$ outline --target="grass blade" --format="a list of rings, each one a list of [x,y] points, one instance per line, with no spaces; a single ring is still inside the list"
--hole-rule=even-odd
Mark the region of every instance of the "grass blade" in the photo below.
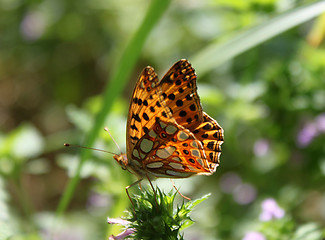
[[[295,9],[280,15],[262,24],[252,28],[238,35],[224,43],[213,43],[192,57],[189,58],[196,69],[198,75],[201,76],[216,67],[226,62],[240,54],[292,28],[313,18],[321,14],[325,11],[325,1],[320,1],[315,3]]]
[[[121,93],[126,84],[140,54],[144,44],[151,31],[156,25],[163,14],[169,6],[170,0],[152,0],[145,17],[142,23],[123,52],[118,63],[116,65],[116,69],[110,77],[104,93],[104,103],[100,111],[96,117],[94,126],[89,133],[85,141],[85,146],[89,147],[92,146],[99,133],[103,126],[105,119],[111,108],[114,101]],[[81,153],[81,158],[75,175],[68,184],[57,209],[57,215],[61,215],[66,209],[71,199],[75,189],[80,179],[80,173],[84,163],[89,156],[91,152],[82,150]]]

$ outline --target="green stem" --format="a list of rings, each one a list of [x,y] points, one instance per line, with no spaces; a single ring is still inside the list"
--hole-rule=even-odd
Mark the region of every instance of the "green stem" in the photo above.
[[[15,160],[15,165],[13,173],[13,181],[17,190],[18,198],[19,198],[18,201],[20,202],[23,212],[23,213],[28,221],[30,218],[31,214],[31,210],[28,203],[28,199],[25,192],[24,188],[22,187],[21,172],[21,168],[18,162],[18,160]]]
[[[22,208],[23,213],[24,217],[24,223],[25,229],[29,232],[37,233],[37,227],[34,222],[32,218],[34,210],[31,203],[27,193],[26,194],[26,190],[22,184],[22,177],[21,179],[22,173],[21,166],[19,161],[15,159],[15,166],[13,174],[13,182],[15,186],[18,196],[18,201],[19,201]]]
[[[114,101],[121,93],[124,88],[131,73],[139,57],[144,44],[150,33],[168,7],[171,0],[152,0],[145,17],[142,23],[123,52],[115,70],[109,80],[104,93],[102,107],[95,120],[93,127],[86,138],[85,145],[88,146],[92,146],[100,131],[103,127],[105,119],[111,108]],[[88,151],[81,151],[81,158],[75,175],[69,182],[57,208],[57,215],[61,215],[66,209],[70,201],[80,179],[80,173],[84,163],[89,158],[90,152]]]

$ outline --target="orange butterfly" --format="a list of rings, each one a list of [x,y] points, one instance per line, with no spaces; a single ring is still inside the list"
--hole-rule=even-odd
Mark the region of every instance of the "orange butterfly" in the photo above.
[[[219,157],[221,153],[221,145],[224,139],[224,135],[223,130],[217,122],[206,113],[202,111],[202,107],[197,93],[196,78],[195,71],[187,60],[180,60],[172,66],[160,82],[153,68],[149,66],[144,69],[137,82],[131,98],[128,116],[127,127],[127,154],[114,155],[114,159],[125,169],[137,176],[138,180],[126,188],[128,196],[128,188],[139,183],[145,178],[151,179],[158,178],[185,178],[195,175],[212,175],[219,164]]]

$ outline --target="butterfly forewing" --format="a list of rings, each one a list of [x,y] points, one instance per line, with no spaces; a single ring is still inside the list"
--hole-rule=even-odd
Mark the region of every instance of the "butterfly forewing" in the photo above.
[[[178,124],[182,126],[187,129],[191,130],[200,124],[203,120],[202,109],[197,92],[196,80],[196,76],[195,71],[187,60],[181,60],[174,64],[171,68],[165,75],[161,81],[159,85],[160,91],[162,95],[164,100],[163,105],[170,111],[168,111]]]
[[[147,132],[151,129],[156,117],[163,118],[162,114],[167,116],[164,110],[164,107],[160,104],[159,95],[157,88],[158,84],[158,80],[157,75],[152,67],[146,67],[141,74],[137,83],[136,84],[130,103],[127,128],[127,149],[128,157],[134,146],[143,136]]]

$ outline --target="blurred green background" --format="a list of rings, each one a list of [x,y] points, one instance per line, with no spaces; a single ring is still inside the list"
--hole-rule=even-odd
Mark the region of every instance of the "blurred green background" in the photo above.
[[[192,216],[196,223],[185,232],[185,239],[242,239],[248,231],[262,232],[269,239],[320,239],[324,237],[325,215],[325,49],[324,41],[325,29],[325,1],[263,0],[231,1],[219,0],[177,0],[173,1],[145,0],[81,0],[77,1],[57,0],[0,0],[0,239],[106,239],[111,234],[117,234],[121,229],[107,225],[106,218],[123,216],[123,210],[130,205],[124,188],[135,180],[130,174],[119,167],[110,154],[78,149],[63,149],[63,143],[68,142],[118,152],[117,148],[103,128],[107,125],[121,148],[125,150],[125,130],[129,99],[138,76],[146,65],[154,66],[160,78],[178,59],[187,58],[198,73],[198,91],[204,110],[219,122],[226,132],[220,167],[212,177],[199,176],[175,182],[183,194],[195,199],[211,191],[211,197],[198,206]],[[260,219],[262,201],[273,198],[286,213],[283,218],[264,221]],[[173,188],[169,181],[161,180],[154,183],[169,191]]]

